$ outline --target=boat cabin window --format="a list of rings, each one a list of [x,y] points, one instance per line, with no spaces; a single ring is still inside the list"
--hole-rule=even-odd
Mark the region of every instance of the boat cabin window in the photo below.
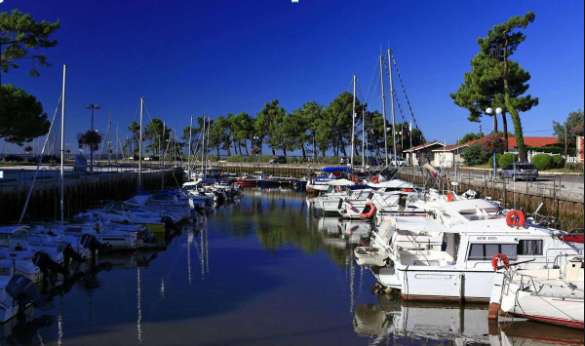
[[[499,253],[502,253],[506,255],[512,260],[516,259],[517,255],[517,244],[471,244],[471,245],[468,257],[469,260],[491,260],[493,256]]]
[[[518,246],[518,255],[543,255],[543,240],[520,240]]]

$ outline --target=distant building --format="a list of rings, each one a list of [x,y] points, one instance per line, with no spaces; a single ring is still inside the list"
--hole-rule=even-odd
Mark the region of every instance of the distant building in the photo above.
[[[576,147],[577,155],[577,162],[582,163],[584,160],[584,136],[577,136]]]
[[[423,144],[404,150],[403,152],[406,156],[406,160],[407,164],[414,166],[422,165],[428,162],[432,162],[433,158],[433,150],[444,147],[445,144],[438,141],[435,141]]]
[[[484,137],[462,144],[456,144],[437,146],[432,149],[432,158],[429,160],[434,167],[451,168],[458,164],[464,163],[463,157],[461,155],[464,149],[474,144],[484,144],[491,139],[488,137]],[[544,148],[560,144],[557,137],[524,137],[524,143],[527,148]],[[509,152],[517,152],[517,144],[515,136],[509,136],[508,141],[508,146]],[[419,147],[415,147],[410,149],[415,149]],[[406,154],[407,150],[404,151]]]
[[[462,155],[461,156],[462,151],[470,145],[468,142],[463,144],[455,144],[447,145],[443,147],[432,150],[433,155],[433,159],[431,163],[434,167],[451,168],[455,166],[455,164],[462,164],[464,161]]]

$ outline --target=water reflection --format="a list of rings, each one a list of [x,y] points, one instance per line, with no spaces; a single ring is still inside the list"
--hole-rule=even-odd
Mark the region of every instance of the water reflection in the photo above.
[[[227,205],[209,215],[200,215],[197,224],[186,226],[177,237],[169,239],[158,250],[99,256],[96,266],[66,285],[56,304],[34,311],[34,315],[6,328],[0,344],[33,345],[57,344],[82,345],[162,345],[279,344],[296,345],[456,344],[516,345],[520,343],[548,345],[543,336],[558,336],[547,326],[547,335],[536,336],[527,331],[546,328],[526,322],[508,323],[489,329],[485,307],[460,308],[431,305],[402,305],[397,297],[372,295],[373,278],[355,263],[352,249],[366,240],[373,227],[370,223],[317,217],[307,208],[303,194],[269,194],[260,196],[246,195],[238,205]],[[582,344],[582,340],[564,329],[559,333],[573,342]]]

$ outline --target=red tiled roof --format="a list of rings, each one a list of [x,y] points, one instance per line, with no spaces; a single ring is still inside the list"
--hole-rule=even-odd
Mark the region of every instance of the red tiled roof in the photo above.
[[[526,147],[543,147],[558,144],[559,142],[557,137],[524,137],[524,142]],[[517,146],[515,137],[511,136],[508,139],[508,148],[516,148]]]
[[[558,144],[559,142],[557,137],[524,137],[525,147],[543,147]],[[447,145],[442,148],[436,149],[432,151],[452,151],[464,146],[468,146],[474,144],[484,144],[490,140],[490,136],[484,136],[484,137],[474,140],[468,142],[464,144],[453,144]],[[509,149],[513,149],[517,147],[516,140],[514,136],[509,136],[508,141],[508,145]]]

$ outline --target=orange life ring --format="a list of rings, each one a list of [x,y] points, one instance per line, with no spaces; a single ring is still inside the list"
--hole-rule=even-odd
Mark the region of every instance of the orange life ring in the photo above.
[[[373,183],[377,183],[375,184],[379,183],[379,176],[375,175],[371,177],[370,180]]]
[[[359,180],[358,176],[354,175],[351,176],[351,181],[356,184],[360,181]]]
[[[502,263],[502,265],[507,271],[510,267],[510,264],[508,256],[502,253],[498,253],[492,257],[491,263],[494,270],[495,271],[497,271],[498,267],[500,267],[500,263]]]
[[[510,210],[506,215],[506,222],[508,226],[513,227],[522,227],[525,225],[525,221],[526,221],[524,212],[520,210]]]
[[[365,219],[372,219],[375,215],[377,211],[377,209],[374,203],[372,202],[367,202],[365,206],[363,211],[360,214],[360,218]]]
[[[454,201],[455,200],[455,196],[452,192],[448,192],[447,195],[447,201],[450,202]]]

